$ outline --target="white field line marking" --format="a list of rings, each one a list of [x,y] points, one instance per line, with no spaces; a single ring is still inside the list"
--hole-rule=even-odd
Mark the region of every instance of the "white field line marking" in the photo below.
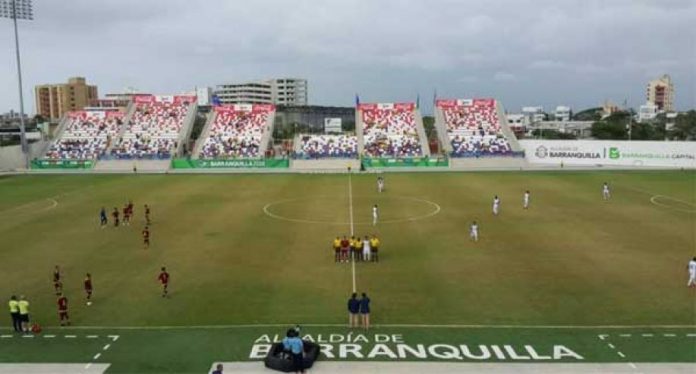
[[[626,338],[628,337],[630,337],[633,335],[631,334],[621,334],[618,336]]]
[[[617,350],[617,354],[621,357],[624,358],[626,357],[622,352],[618,351]]]
[[[86,338],[91,339],[95,339],[99,337],[98,335],[87,335]]]
[[[615,346],[613,344],[609,343],[608,342],[608,346],[612,349],[615,349]]]
[[[628,364],[631,368],[636,369],[637,369],[637,367],[634,363],[630,362]]]
[[[103,348],[103,350],[108,350],[110,348],[110,344],[106,344]]]
[[[504,324],[498,325],[478,324],[375,324],[374,327],[393,328],[453,328],[476,329],[580,329],[674,329],[693,329],[694,325],[512,325]],[[298,323],[290,321],[285,323],[251,324],[209,325],[181,325],[177,326],[173,325],[151,326],[71,326],[70,328],[74,330],[157,330],[200,329],[230,329],[287,327]],[[345,324],[302,323],[302,326],[313,327],[345,327]],[[109,335],[108,337],[114,339],[118,339],[118,335]],[[59,328],[59,326],[50,326],[47,328]],[[609,337],[607,334],[601,336]]]
[[[688,337],[696,337],[696,334],[692,333],[690,333],[685,335]]]
[[[68,339],[73,339],[78,337],[75,335],[65,335],[64,337]]]
[[[272,206],[290,202],[306,200],[310,198],[297,198],[295,199],[287,199],[269,203],[263,207],[263,212],[269,217],[284,221],[297,223],[335,225],[343,225],[348,224],[351,222],[339,221],[326,221],[302,219],[298,218],[287,217],[273,213],[270,209]],[[389,198],[411,201],[420,202],[429,205],[434,209],[430,212],[422,215],[386,220],[380,220],[379,224],[388,224],[410,222],[416,221],[432,217],[440,213],[441,209],[440,205],[434,202],[427,200],[413,197],[403,196],[389,196]],[[372,226],[372,221],[353,221],[353,225],[367,225]],[[323,196],[318,196],[311,198],[314,200],[321,198]],[[335,197],[330,198],[335,199]]]
[[[49,339],[55,338],[57,336],[55,335],[44,335],[44,338]]]
[[[118,340],[119,339],[119,335],[109,335],[107,336],[113,340],[111,341],[115,341],[114,342]]]
[[[0,335],[0,338],[11,338],[14,336],[12,335]]]
[[[23,335],[22,338],[34,338],[34,335]]]
[[[351,236],[354,236],[354,220],[353,213],[352,190],[352,178],[350,172],[348,176],[349,177],[348,186],[349,208],[350,232]],[[351,258],[352,280],[352,292],[355,293],[357,289],[356,279],[355,256],[355,252],[351,250]]]
[[[663,334],[664,337],[676,337],[676,335],[674,334]]]
[[[59,196],[54,197],[56,198],[50,198],[40,199],[27,203],[11,208],[5,209],[7,210],[0,211],[0,215],[1,215],[26,208],[43,201],[47,201],[52,202],[50,206],[45,207],[35,210],[31,210],[27,213],[37,213],[52,209],[58,206],[59,202],[55,199]]]
[[[651,195],[650,200],[651,204],[673,210],[690,213],[696,213],[696,204],[692,203],[676,198],[666,195],[659,194],[638,188],[629,186],[621,186],[624,188],[645,194]],[[666,204],[660,203],[657,201],[661,198],[674,201],[675,201],[694,208],[690,210],[686,209],[683,209]]]
[[[97,353],[93,358],[93,360],[97,360],[101,355],[101,353]]]

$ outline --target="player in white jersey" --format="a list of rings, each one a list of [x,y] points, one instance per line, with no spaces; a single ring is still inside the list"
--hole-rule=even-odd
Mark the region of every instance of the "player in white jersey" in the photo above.
[[[696,257],[695,257],[690,261],[689,262],[687,267],[689,274],[689,279],[687,285],[687,287],[694,288],[696,288]]]
[[[530,191],[528,190],[524,193],[523,202],[523,207],[524,209],[528,209],[530,201]]]
[[[378,206],[375,204],[372,209],[373,225],[374,226],[377,224],[379,212],[378,214]]]
[[[500,208],[500,200],[497,195],[494,197],[493,206],[493,214],[497,216],[499,214]]]
[[[607,182],[606,181],[603,185],[603,199],[605,200],[609,200],[611,196],[609,186]]]
[[[378,192],[380,193],[384,191],[385,181],[384,183],[384,178],[380,176],[380,177],[377,178],[377,184]]]
[[[479,232],[478,225],[476,221],[473,221],[470,227],[470,237],[474,242],[478,242],[479,238]]]
[[[363,250],[362,257],[363,261],[367,262],[371,261],[371,252],[370,241],[368,236],[365,236],[363,242]]]

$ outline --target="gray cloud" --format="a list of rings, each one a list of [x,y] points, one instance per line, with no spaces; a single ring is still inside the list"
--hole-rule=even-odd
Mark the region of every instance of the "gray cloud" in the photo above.
[[[179,92],[200,85],[277,76],[301,76],[310,79],[310,98],[313,103],[352,105],[355,92],[365,101],[414,100],[419,93],[426,110],[435,89],[441,97],[495,96],[513,111],[523,105],[569,105],[580,108],[596,105],[607,98],[637,106],[643,102],[646,80],[668,72],[675,80],[679,109],[695,107],[696,46],[693,25],[696,21],[696,1],[571,0],[565,1],[540,0],[494,1],[420,0],[406,2],[394,0],[297,0],[291,3],[279,0],[234,1],[126,0],[34,0],[36,21],[20,25],[26,97],[31,104],[33,84],[62,81],[73,75],[83,75],[99,86],[101,95],[131,86],[155,93]],[[18,108],[11,23],[0,19],[6,32],[0,33],[0,110]]]

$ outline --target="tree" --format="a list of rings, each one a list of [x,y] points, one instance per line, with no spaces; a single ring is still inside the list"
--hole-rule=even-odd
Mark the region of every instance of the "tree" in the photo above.
[[[630,122],[634,121],[630,118],[631,114],[627,112],[615,112],[603,120],[597,121],[592,124],[591,133],[594,138],[602,140],[621,140],[628,139],[628,134],[626,126]]]
[[[673,128],[668,132],[668,138],[674,140],[696,140],[696,110],[690,110],[689,112],[683,113],[677,115]]]
[[[432,139],[436,136],[434,122],[435,124],[435,118],[432,116],[424,116],[423,119],[423,124],[427,139]]]
[[[574,140],[578,138],[574,134],[570,133],[561,132],[557,130],[553,129],[545,129],[543,130],[537,129],[532,131],[532,135],[536,138],[540,137],[543,139],[548,139],[555,140],[559,139],[568,140]]]
[[[603,109],[599,107],[595,107],[597,108],[592,108],[586,109],[576,113],[571,116],[572,120],[579,121],[599,121],[601,118]]]

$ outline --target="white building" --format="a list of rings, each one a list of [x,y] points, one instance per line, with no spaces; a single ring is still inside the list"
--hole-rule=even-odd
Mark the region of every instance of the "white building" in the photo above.
[[[546,116],[545,115],[544,110],[542,106],[537,106],[533,107],[529,106],[530,107],[522,107],[522,113],[526,118],[527,124],[529,124],[537,122],[544,121]]]
[[[207,106],[211,105],[211,103],[213,92],[212,88],[208,87],[197,87],[196,90],[195,94],[197,98],[197,102],[198,106]]]
[[[561,121],[566,122],[570,120],[571,114],[571,108],[567,106],[557,106],[555,110],[554,116],[556,121]]]
[[[306,79],[287,78],[258,81],[223,84],[217,86],[215,90],[215,94],[222,104],[264,104],[287,105],[304,106],[308,104],[308,84]]]
[[[659,112],[658,106],[651,102],[647,102],[646,104],[640,106],[638,114],[638,122],[642,122],[649,121],[655,118]]]

